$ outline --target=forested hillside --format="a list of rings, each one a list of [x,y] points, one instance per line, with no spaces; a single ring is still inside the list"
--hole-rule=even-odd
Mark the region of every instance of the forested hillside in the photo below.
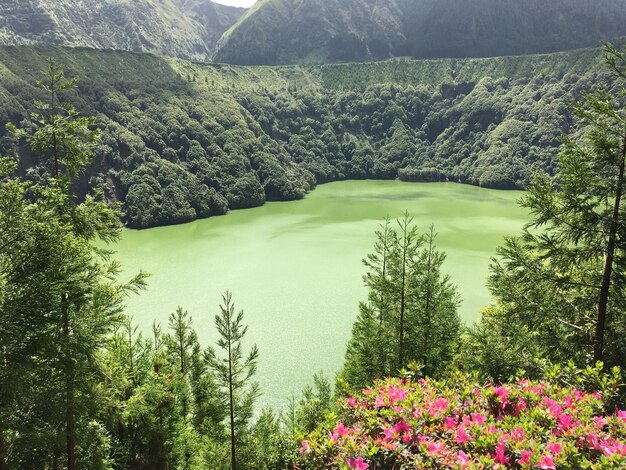
[[[158,469],[215,470],[457,468],[462,469],[626,469],[626,207],[626,53],[607,43],[602,55],[593,50],[521,58],[449,60],[313,67],[251,68],[207,65],[134,54],[53,48],[0,48],[0,121],[6,122],[0,157],[0,469]],[[420,227],[408,211],[397,220],[383,220],[364,259],[364,288],[342,367],[334,384],[320,373],[282,409],[258,409],[257,365],[267,346],[258,348],[230,291],[226,290],[216,311],[207,305],[196,324],[184,307],[174,308],[164,325],[146,308],[152,327],[141,332],[127,313],[126,300],[146,287],[146,272],[126,273],[115,258],[114,245],[122,235],[120,206],[105,199],[124,201],[127,221],[134,227],[179,222],[275,199],[301,197],[314,183],[347,177],[396,177],[424,180],[443,178],[501,187],[521,185],[538,170],[518,202],[530,219],[517,235],[505,238],[492,259],[487,283],[492,299],[475,324],[463,327],[458,310],[462,299],[454,279],[446,273],[447,254],[438,248],[436,229]],[[236,224],[230,232],[241,247],[213,265],[215,276],[199,276],[195,257],[181,259],[186,268],[205,283],[231,279],[227,265],[234,256],[252,261],[236,233],[254,226]],[[299,309],[300,296],[293,308],[274,302],[299,320],[301,326],[286,333],[303,339],[328,303],[309,313]],[[312,262],[276,266],[295,277],[302,271],[316,272]],[[268,278],[262,289],[290,289],[265,268],[275,257],[262,264]],[[200,294],[199,290],[175,294],[183,303]],[[201,343],[199,330],[215,332],[211,343]],[[492,228],[499,218],[482,216],[475,220]],[[278,386],[290,390],[289,376],[278,376]],[[477,277],[476,263],[468,262],[466,271]],[[308,360],[312,354],[303,347],[295,353]],[[315,294],[316,275],[305,278]],[[45,69],[39,82],[31,73],[38,68]]]
[[[215,58],[217,62],[247,65],[375,60],[403,56],[418,58],[449,57],[480,57],[542,53],[594,46],[602,39],[608,39],[626,34],[626,0],[327,0],[260,0],[221,38]]]
[[[47,44],[133,51],[201,60],[209,59],[219,38],[244,13],[244,9],[226,6],[207,0],[38,0],[30,1],[0,0],[0,44]]]
[[[609,80],[599,65],[600,51],[589,49],[549,55],[486,59],[411,61],[315,66],[260,67],[254,68],[201,64],[137,54],[56,48],[8,47],[0,49],[0,122],[20,123],[26,118],[33,98],[43,98],[36,87],[32,71],[42,69],[51,55],[71,73],[82,77],[77,88],[63,94],[85,115],[95,115],[103,133],[95,162],[78,189],[84,195],[91,186],[103,186],[109,199],[123,202],[127,224],[135,228],[184,222],[270,201],[302,198],[316,183],[351,178],[398,178],[417,181],[450,180],[495,188],[519,188],[527,184],[535,171],[551,171],[561,135],[570,131],[569,103],[582,91]],[[46,176],[45,164],[5,136],[2,143],[6,152],[19,152],[22,172],[34,180]]]

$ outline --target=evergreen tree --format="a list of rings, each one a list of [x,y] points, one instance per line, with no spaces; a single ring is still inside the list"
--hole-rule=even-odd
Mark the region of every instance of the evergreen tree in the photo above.
[[[33,468],[58,467],[63,461],[70,470],[80,465],[98,468],[107,458],[107,437],[91,423],[97,417],[99,401],[94,389],[99,379],[99,353],[112,329],[120,322],[124,297],[143,285],[143,275],[138,276],[125,285],[116,281],[120,266],[110,260],[110,252],[93,248],[93,240],[113,241],[119,235],[119,214],[96,197],[89,196],[83,203],[77,203],[71,192],[71,183],[91,158],[98,132],[88,129],[93,119],[78,117],[71,105],[58,105],[58,93],[74,86],[76,79],[66,80],[62,71],[51,60],[41,87],[48,93],[49,103],[36,103],[42,114],[32,115],[37,127],[33,135],[9,126],[18,137],[26,140],[35,152],[51,159],[52,173],[45,186],[21,182],[13,178],[3,179],[1,192],[4,226],[0,235],[4,288],[0,341],[3,345],[2,389],[10,390],[19,378],[19,392],[4,394],[0,408],[1,433],[11,441],[11,465]],[[0,454],[0,462],[7,462],[7,457]]]
[[[432,225],[425,235],[425,243],[418,256],[416,267],[411,280],[412,284],[411,289],[412,300],[415,305],[408,322],[411,334],[408,340],[408,352],[406,362],[414,362],[420,365],[424,374],[433,375],[443,370],[452,360],[458,344],[461,322],[457,312],[460,302],[460,297],[449,276],[443,274],[441,270],[446,257],[445,253],[438,251],[435,245],[436,234]]]
[[[601,361],[607,366],[626,365],[626,309],[624,273],[626,269],[626,212],[622,199],[625,190],[626,140],[626,109],[624,105],[626,72],[626,55],[607,44],[605,48],[605,59],[614,80],[614,89],[602,87],[587,95],[573,108],[581,131],[564,140],[555,177],[538,174],[520,204],[529,210],[532,218],[520,237],[508,239],[498,251],[499,260],[494,261],[489,284],[497,304],[484,313],[483,323],[499,323],[502,330],[511,329],[511,334],[492,340],[507,343],[511,337],[516,338],[517,348],[531,368],[542,368],[541,362],[562,362],[572,359],[580,366]],[[499,364],[492,362],[492,370],[511,370],[504,356]],[[528,343],[518,342],[516,331],[527,331]],[[504,348],[483,343],[483,356],[493,348]],[[471,342],[481,344],[480,340],[474,337]]]
[[[388,219],[376,233],[375,251],[364,259],[364,263],[369,269],[363,280],[369,289],[368,302],[359,304],[359,314],[353,328],[352,337],[348,344],[345,364],[340,376],[340,381],[345,380],[350,387],[361,387],[382,376],[391,375],[413,363],[421,367],[423,374],[434,375],[440,373],[453,358],[461,325],[457,312],[459,297],[448,276],[442,274],[441,269],[446,256],[437,250],[434,243],[436,236],[433,226],[424,236],[419,234],[409,214],[405,213],[394,229]]]
[[[211,367],[216,373],[218,384],[227,396],[227,404],[229,412],[228,420],[229,424],[231,456],[231,469],[238,470],[237,445],[242,442],[244,433],[252,416],[254,403],[260,394],[258,384],[251,381],[256,372],[258,356],[258,349],[255,344],[246,356],[244,356],[242,341],[249,327],[243,325],[243,309],[236,314],[231,292],[226,292],[223,296],[223,303],[220,307],[220,314],[215,316],[215,324],[220,337],[217,343],[218,347],[224,352],[225,358],[219,358],[213,349],[207,350],[207,358]]]

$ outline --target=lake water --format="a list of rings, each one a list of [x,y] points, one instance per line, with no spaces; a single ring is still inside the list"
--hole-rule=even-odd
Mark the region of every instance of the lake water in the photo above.
[[[259,208],[231,212],[226,216],[207,219],[183,225],[139,231],[125,230],[117,248],[118,258],[129,273],[143,269],[151,274],[148,289],[128,302],[128,311],[142,330],[148,332],[154,319],[166,326],[168,315],[180,305],[191,313],[202,344],[214,344],[216,337],[213,321],[224,291],[231,290],[237,307],[245,310],[244,320],[249,326],[247,341],[259,344],[260,358],[257,377],[263,392],[259,405],[283,409],[292,393],[299,394],[315,372],[322,371],[331,379],[341,366],[359,301],[367,298],[362,279],[365,270],[361,260],[373,249],[374,232],[386,216],[398,217],[407,209],[424,231],[433,222],[438,233],[438,247],[449,255],[444,268],[458,286],[462,297],[461,316],[468,324],[477,318],[479,310],[489,302],[489,294],[484,285],[490,259],[504,236],[517,234],[526,219],[526,213],[515,204],[521,192],[504,192],[451,183],[406,183],[395,181],[347,181],[321,185],[302,201],[269,203]]]

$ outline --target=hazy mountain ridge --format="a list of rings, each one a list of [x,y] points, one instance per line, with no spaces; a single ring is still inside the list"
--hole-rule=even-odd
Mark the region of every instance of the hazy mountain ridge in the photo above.
[[[199,60],[208,60],[212,54],[217,41],[225,30],[235,23],[245,10],[216,4],[208,0],[32,0],[26,1],[0,0],[0,42],[11,45],[28,44],[46,44],[143,52]]]
[[[553,52],[597,45],[598,41],[626,35],[626,0],[476,0],[469,2],[462,0],[262,0],[221,38],[215,57],[215,61],[246,65],[338,61],[378,60],[396,56],[410,56],[416,58],[449,57],[482,57]]]

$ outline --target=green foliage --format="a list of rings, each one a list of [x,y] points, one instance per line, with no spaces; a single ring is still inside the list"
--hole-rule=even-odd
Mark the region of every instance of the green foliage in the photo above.
[[[474,0],[469,4],[463,0],[383,0],[373,4],[366,0],[267,0],[256,3],[219,41],[215,61],[245,65],[265,65],[375,60],[406,56],[417,58],[506,56],[548,52],[593,46],[600,40],[624,35],[624,2],[620,0],[599,0],[593,3],[576,0],[551,0],[548,4],[530,0]]]
[[[217,345],[225,353],[225,358],[219,358],[214,350],[209,349],[206,354],[208,362],[215,373],[221,391],[228,397],[227,404],[229,411],[229,419],[231,454],[231,469],[238,469],[237,449],[244,439],[244,435],[248,432],[248,426],[253,414],[253,406],[260,393],[258,384],[251,381],[256,371],[258,355],[258,349],[255,344],[244,358],[242,346],[242,341],[247,332],[247,326],[242,325],[243,317],[243,310],[236,314],[231,293],[227,292],[223,296],[223,303],[220,307],[220,314],[215,316],[215,324],[219,337]]]
[[[49,54],[55,56],[83,78],[78,85],[65,91],[65,98],[80,112],[94,115],[102,133],[94,162],[76,189],[83,195],[90,186],[101,188],[109,201],[122,202],[126,224],[136,229],[177,223],[225,213],[230,208],[253,207],[269,200],[301,199],[315,184],[349,178],[400,178],[412,181],[447,180],[499,188],[523,188],[537,171],[552,173],[561,135],[571,131],[570,99],[600,82],[610,85],[612,78],[600,69],[597,50],[585,50],[542,56],[417,61],[399,60],[374,63],[284,67],[238,67],[192,63],[131,54],[50,48],[0,48],[0,60],[6,73],[0,73],[0,96],[7,98],[0,107],[0,122],[25,123],[32,100],[47,101],[30,80],[31,70],[42,68]],[[20,169],[36,182],[50,176],[51,164],[5,138],[2,142],[7,149],[20,155]],[[179,79],[188,75],[199,78],[194,82]]]
[[[9,174],[15,167],[7,162],[3,163],[0,185],[0,205],[3,217],[0,232],[0,260],[2,285],[0,327],[1,360],[0,385],[2,396],[0,403],[0,463],[22,468],[47,468],[62,462],[71,470],[81,466],[104,469],[112,442],[97,421],[99,400],[98,389],[101,371],[98,360],[102,345],[121,319],[125,297],[143,286],[143,274],[126,283],[118,282],[119,265],[110,259],[110,252],[93,248],[95,240],[114,241],[119,233],[118,213],[96,197],[88,196],[84,202],[76,203],[69,189],[74,177],[86,162],[96,133],[86,129],[87,121],[78,117],[66,105],[67,114],[62,116],[56,112],[54,100],[56,84],[66,90],[75,83],[64,81],[62,72],[51,62],[47,74],[47,85],[42,85],[52,104],[34,134],[18,131],[31,145],[31,149],[57,161],[66,172],[57,171],[46,185],[21,181]]]
[[[626,61],[625,55],[607,44],[605,54],[616,85],[615,91],[602,86],[596,92],[584,95],[574,109],[580,131],[565,140],[557,161],[557,171],[554,177],[543,174],[536,176],[520,203],[530,211],[532,219],[520,237],[507,239],[498,252],[499,257],[492,264],[489,286],[494,296],[494,305],[484,311],[481,321],[468,336],[466,357],[471,366],[495,378],[508,377],[514,369],[521,368],[538,373],[547,368],[547,363],[564,363],[571,360],[580,368],[602,361],[606,367],[624,366],[626,307],[624,303],[624,277],[625,226],[622,198],[624,191],[624,170],[626,158],[626,118],[624,110],[624,85]]]
[[[447,275],[443,275],[441,269],[446,256],[437,250],[434,243],[436,235],[433,227],[424,235],[420,235],[413,223],[413,219],[407,214],[397,222],[398,228],[394,229],[388,219],[376,234],[377,239],[373,252],[363,262],[370,269],[363,279],[369,290],[368,303],[361,303],[359,315],[354,325],[352,338],[348,344],[345,366],[339,377],[353,387],[362,387],[377,378],[396,373],[400,369],[411,367],[420,369],[423,374],[431,376],[441,374],[453,358],[458,340],[461,325],[457,310],[460,301],[457,291]]]

